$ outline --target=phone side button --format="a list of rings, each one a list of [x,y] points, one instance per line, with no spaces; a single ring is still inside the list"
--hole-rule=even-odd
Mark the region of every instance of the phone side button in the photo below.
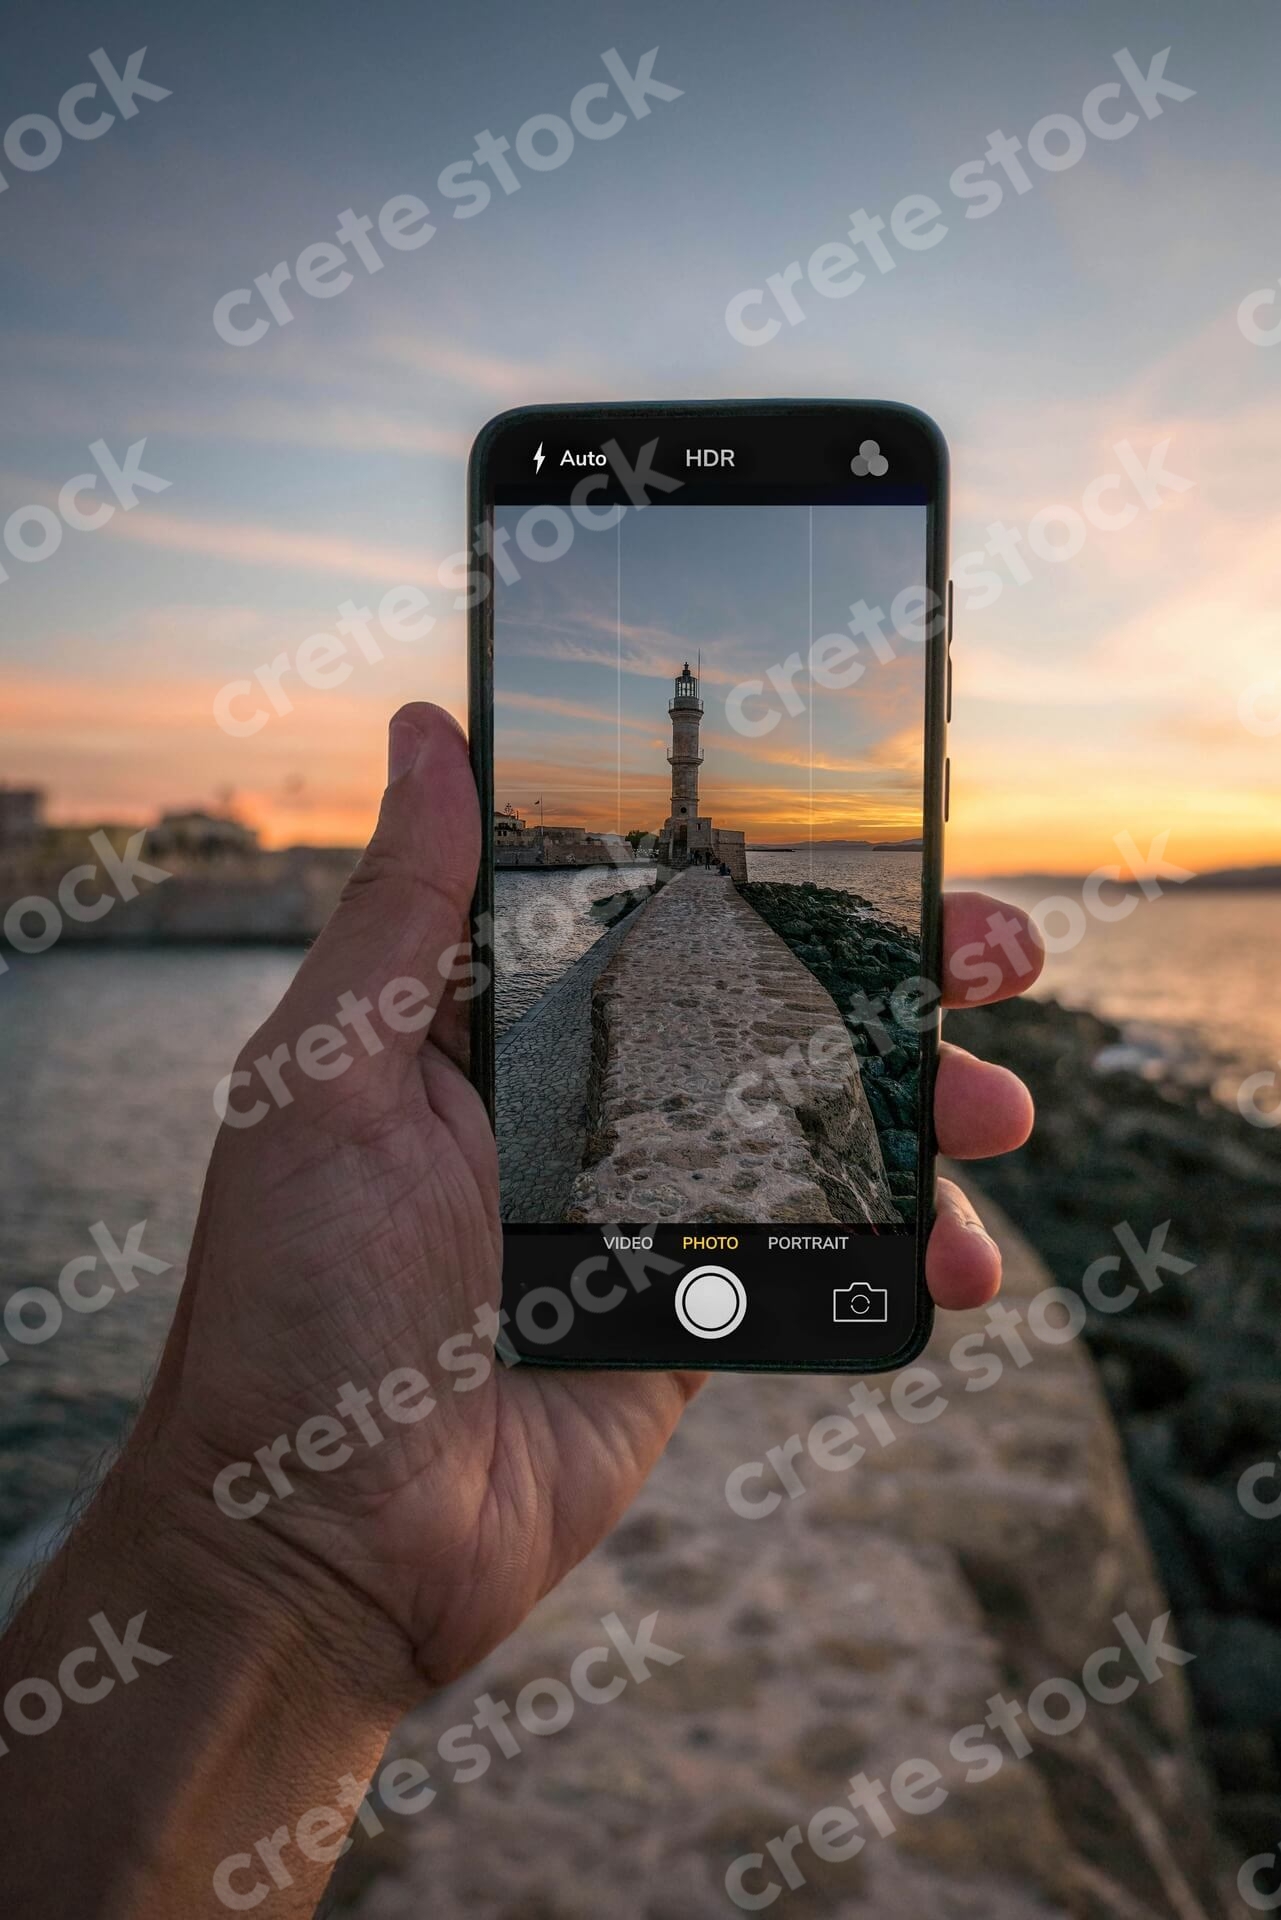
[[[950,578],[947,585],[946,630],[947,679],[946,700],[946,722],[950,724],[952,713],[952,653],[954,584]]]
[[[944,788],[944,821],[947,822],[950,816],[950,755],[945,761]]]

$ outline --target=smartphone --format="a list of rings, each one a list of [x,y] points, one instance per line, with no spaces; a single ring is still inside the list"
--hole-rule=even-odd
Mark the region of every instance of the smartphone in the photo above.
[[[921,1350],[932,1323],[923,1262],[934,1202],[933,1092],[940,1020],[942,840],[949,790],[950,622],[946,443],[930,417],[897,403],[784,401],[529,406],[492,419],[474,444],[469,475],[470,735],[485,834],[472,926],[472,1075],[493,1117],[501,1178],[504,1357],[554,1367],[863,1371],[897,1368]]]

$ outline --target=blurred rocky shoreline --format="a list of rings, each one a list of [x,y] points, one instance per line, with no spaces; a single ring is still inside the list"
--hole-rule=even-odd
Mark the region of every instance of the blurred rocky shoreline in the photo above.
[[[1276,1460],[1281,1441],[1281,1286],[1276,1249],[1281,1225],[1281,1131],[1252,1124],[1202,1088],[1107,1066],[1126,1057],[1117,1025],[1051,1001],[1021,1000],[946,1016],[946,1038],[1017,1071],[1030,1086],[1038,1107],[1036,1131],[1022,1151],[976,1168],[977,1183],[1007,1209],[1061,1286],[1079,1293],[1092,1270],[1096,1297],[1116,1295],[1139,1278],[1127,1251],[1126,1227],[1144,1251],[1149,1282],[1120,1310],[1102,1312],[1087,1304],[1085,1329],[1122,1439],[1137,1504],[1187,1646],[1198,1656],[1186,1669],[1218,1787],[1222,1821],[1247,1853],[1274,1845],[1281,1800],[1281,1526],[1244,1506],[1237,1488],[1248,1468]],[[1276,1499],[1281,1468],[1258,1483],[1258,1500]]]

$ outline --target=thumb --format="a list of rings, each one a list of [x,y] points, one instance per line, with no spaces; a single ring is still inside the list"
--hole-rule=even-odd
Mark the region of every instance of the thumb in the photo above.
[[[464,733],[449,714],[435,705],[416,703],[401,708],[390,721],[387,783],[375,832],[331,916],[302,965],[271,1024],[295,1039],[311,1023],[337,1023],[359,1033],[370,1053],[388,1049],[418,1053],[442,999],[452,990],[447,979],[457,947],[465,941],[480,849],[479,806]]]

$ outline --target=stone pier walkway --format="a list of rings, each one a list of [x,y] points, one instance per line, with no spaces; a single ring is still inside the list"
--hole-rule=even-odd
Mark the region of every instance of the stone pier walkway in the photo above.
[[[1216,1898],[1217,1855],[1204,1783],[1190,1749],[1184,1669],[1164,1665],[1157,1683],[1121,1691],[1132,1663],[1104,1668],[1117,1704],[1090,1702],[1084,1723],[1067,1731],[1060,1695],[1049,1702],[1024,1759],[982,1725],[995,1695],[1026,1704],[1043,1680],[1076,1677],[1095,1651],[1119,1643],[1114,1618],[1127,1611],[1142,1633],[1166,1610],[1127,1488],[1120,1450],[1082,1341],[1050,1344],[1027,1331],[1032,1361],[1019,1367],[979,1311],[942,1315],[924,1360],[938,1392],[937,1418],[899,1418],[890,1375],[877,1376],[890,1443],[859,1418],[860,1459],[835,1434],[832,1416],[848,1414],[853,1378],[717,1375],[703,1392],[628,1517],[500,1649],[401,1723],[389,1752],[427,1767],[435,1799],[412,1817],[379,1807],[379,1837],[355,1829],[353,1852],[339,1864],[335,1911],[364,1920],[735,1920],[724,1876],[743,1852],[765,1855],[744,1883],[776,1920],[1209,1920],[1245,1910]],[[884,1836],[862,1815],[863,1850],[835,1862],[802,1843],[794,1855],[805,1884],[789,1889],[765,1845],[830,1805],[847,1807],[852,1775],[886,1783],[916,1758],[938,1766],[947,1798],[918,1797],[912,1814],[884,1798],[896,1830]],[[680,1658],[593,1705],[570,1691],[576,1661],[608,1639],[601,1620],[612,1613],[633,1636],[651,1615],[654,1640]],[[1008,1223],[982,1203],[1006,1257],[1006,1304],[1024,1315],[1050,1278]],[[504,1758],[491,1731],[456,1736],[484,1694],[503,1705],[520,1752]],[[557,1732],[547,1686],[533,1701],[544,1732],[530,1735],[516,1712],[524,1687],[540,1681],[559,1686],[573,1713]],[[977,1738],[993,1738],[1004,1762],[992,1778],[974,1763]],[[624,1669],[617,1658],[589,1671],[603,1689]]]
[[[595,983],[587,1168],[573,1186],[571,1220],[898,1222],[851,1038],[830,995],[739,893],[731,879],[692,868],[671,881],[628,923],[625,939]]]

